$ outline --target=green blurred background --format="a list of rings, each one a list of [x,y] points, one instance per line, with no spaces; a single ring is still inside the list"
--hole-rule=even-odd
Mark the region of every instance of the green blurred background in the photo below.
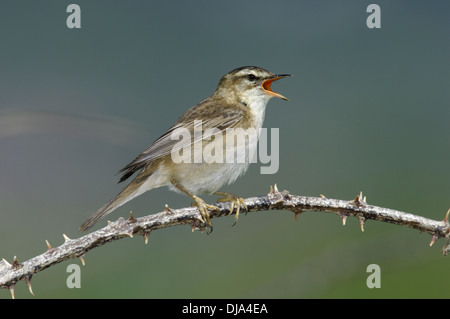
[[[211,94],[223,74],[242,65],[256,65],[277,73],[292,73],[295,77],[277,82],[272,88],[291,99],[287,102],[272,98],[268,107],[264,126],[280,128],[280,168],[276,175],[260,175],[259,164],[253,164],[245,176],[223,189],[245,197],[267,194],[272,183],[295,194],[352,200],[362,189],[370,204],[401,210],[441,220],[450,206],[450,92],[449,87],[450,25],[448,1],[375,1],[381,8],[381,30],[366,27],[368,1],[77,1],[81,8],[81,29],[66,28],[66,7],[74,1],[2,1],[0,11],[0,257],[11,261],[16,255],[21,262],[46,251],[45,239],[55,247],[63,242],[63,232],[73,239],[80,236],[78,225],[120,190],[115,173],[143,150],[191,106]],[[357,220],[350,217],[345,228],[336,215],[306,212],[295,221],[292,213],[275,211],[242,215],[237,226],[232,228],[233,217],[215,219],[213,234],[192,233],[189,225],[152,232],[147,246],[141,238],[120,240],[87,253],[79,290],[66,288],[67,266],[80,260],[70,260],[43,271],[33,278],[33,290],[38,298],[450,298],[450,257],[441,256],[442,238],[430,249],[431,236],[403,227],[368,220],[362,233]],[[108,216],[112,221],[132,210],[137,217],[161,211],[167,202],[172,209],[189,205],[190,199],[163,188],[146,193]],[[366,266],[373,263],[381,266],[381,289],[366,288]],[[15,287],[17,298],[32,298],[23,282]],[[0,290],[0,298],[11,298],[8,291]],[[204,197],[212,203],[215,197]]]

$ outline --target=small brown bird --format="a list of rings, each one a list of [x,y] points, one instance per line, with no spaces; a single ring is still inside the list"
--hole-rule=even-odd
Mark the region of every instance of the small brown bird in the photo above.
[[[215,91],[212,95],[191,108],[185,113],[160,137],[136,158],[122,169],[119,183],[124,181],[137,172],[135,178],[121,190],[119,194],[101,208],[81,225],[80,230],[85,232],[99,220],[130,200],[149,190],[163,186],[168,186],[173,190],[187,194],[196,202],[205,223],[212,228],[208,210],[217,210],[217,206],[208,204],[196,195],[203,194],[214,194],[222,196],[221,201],[230,201],[230,212],[236,207],[236,221],[239,215],[240,208],[246,209],[243,199],[227,193],[217,192],[222,186],[233,182],[241,175],[245,173],[252,158],[256,152],[259,132],[263,122],[266,105],[273,96],[288,100],[285,97],[271,90],[271,82],[291,75],[287,74],[274,74],[256,66],[246,66],[231,71],[222,77]],[[233,143],[230,148],[226,137],[236,138],[229,134],[240,128],[248,133],[249,128],[258,131],[256,138],[247,138],[243,150]],[[215,161],[203,160],[207,147]],[[195,146],[201,146],[200,161]],[[245,151],[244,160],[237,159]],[[174,160],[181,155],[184,161]],[[225,153],[226,159],[220,157],[221,152]]]

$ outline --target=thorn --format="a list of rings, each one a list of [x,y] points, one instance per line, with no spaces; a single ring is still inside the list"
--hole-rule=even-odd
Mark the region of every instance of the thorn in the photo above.
[[[201,217],[201,215],[197,217],[196,216],[196,220],[200,221],[201,224],[206,224],[205,220]]]
[[[273,186],[271,185],[270,184],[270,189],[269,194],[273,194],[280,193],[278,189],[276,182]]]
[[[284,201],[284,194],[280,192],[279,192],[278,188],[276,184],[274,184],[274,187],[270,186],[270,191],[267,195],[272,203],[272,205],[275,205]]]
[[[15,269],[19,269],[23,267],[24,266],[20,263],[19,262],[16,256],[14,256],[13,263],[11,267],[11,268]]]
[[[47,246],[47,251],[51,250],[53,248],[49,242],[48,240],[45,241]]]
[[[63,234],[63,235],[65,242],[67,242],[71,240],[66,234]]]
[[[7,267],[12,267],[12,266],[6,259],[2,258],[2,259],[4,263]]]
[[[443,220],[443,221],[448,222],[449,212],[450,214],[450,209],[449,209],[446,214]]]
[[[346,224],[346,221],[349,215],[345,213],[341,213],[339,214],[341,217],[343,226],[347,225]]]
[[[194,218],[190,223],[192,232],[198,230],[203,232],[205,229],[205,222],[198,218]]]
[[[198,222],[195,222],[191,223],[191,231],[194,232],[197,230],[202,231],[203,231],[202,227],[200,227]],[[200,224],[204,224],[205,223],[200,220]]]
[[[299,208],[295,208],[291,209],[294,214],[294,218],[296,222],[298,220],[298,216],[302,213],[303,213],[303,210]]]
[[[439,236],[436,234],[433,234],[431,241],[429,245],[430,247],[434,245],[433,244],[439,239]]]
[[[28,289],[31,294],[31,295],[35,296],[34,295],[31,285],[31,276],[26,276],[25,279]]]
[[[365,205],[367,204],[366,200],[366,196],[363,196],[362,191],[361,191],[352,202],[354,202],[352,203],[358,206]]]
[[[11,294],[12,299],[15,299],[14,287],[15,285],[13,284],[9,286],[8,287],[8,288]]]
[[[127,221],[127,222],[131,223],[135,223],[137,220],[133,217],[132,212],[131,210],[129,216],[129,217]]]
[[[358,216],[358,218],[360,223],[361,231],[364,232],[364,226],[365,218],[361,216]]]
[[[165,203],[165,207],[163,211],[164,212],[169,214],[173,214],[173,210],[166,204]]]
[[[85,257],[84,259],[85,255],[86,254],[83,254],[79,256],[79,260],[80,259],[83,266],[85,266]]]
[[[131,231],[125,231],[120,234],[121,235],[126,235],[130,237],[131,238],[133,238],[133,229],[129,230]]]
[[[146,245],[148,244],[148,240],[150,233],[150,231],[144,231],[142,235],[144,239],[144,241]]]
[[[448,239],[446,243],[443,247],[442,250],[443,255],[446,256],[447,256],[450,251],[450,242]]]
[[[348,217],[347,215],[343,215],[342,218],[342,222],[344,227],[346,225],[346,221]]]

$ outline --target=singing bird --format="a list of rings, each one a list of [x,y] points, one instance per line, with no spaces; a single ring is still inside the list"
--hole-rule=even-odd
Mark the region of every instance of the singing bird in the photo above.
[[[262,127],[266,106],[271,97],[277,97],[285,100],[289,100],[271,89],[272,82],[288,76],[290,74],[274,74],[264,69],[253,66],[246,66],[232,70],[221,78],[216,89],[213,94],[188,110],[162,135],[137,157],[120,171],[122,175],[118,183],[123,182],[137,172],[133,180],[126,186],[111,200],[102,207],[81,225],[80,230],[85,231],[92,227],[95,223],[122,205],[149,190],[163,186],[167,186],[172,190],[184,193],[191,197],[195,202],[200,212],[204,223],[212,229],[209,210],[218,210],[217,206],[208,204],[197,195],[204,194],[215,194],[223,197],[219,201],[230,201],[230,213],[236,208],[236,221],[241,208],[247,209],[243,199],[231,194],[217,191],[223,186],[232,183],[247,170],[251,158],[256,154],[259,132],[256,139],[250,139],[244,144],[245,160],[241,161],[234,160],[212,161],[174,161],[174,154],[191,150],[195,153],[195,144],[204,147],[208,144],[210,149],[238,152],[242,152],[237,145],[226,148],[227,136],[238,129],[245,131],[252,128],[258,132]],[[174,132],[180,132],[181,128],[193,138],[180,140],[174,137]],[[236,160],[236,154],[229,157]]]

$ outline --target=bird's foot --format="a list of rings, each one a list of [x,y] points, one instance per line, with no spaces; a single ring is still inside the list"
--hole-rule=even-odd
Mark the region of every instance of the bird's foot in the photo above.
[[[213,229],[211,220],[209,210],[215,211],[219,211],[220,213],[220,208],[214,205],[207,204],[204,200],[194,195],[192,195],[192,197],[195,201],[196,202],[192,204],[196,206],[197,206],[199,210],[202,217],[202,222],[206,224],[209,228],[210,230],[206,233],[211,233]]]
[[[230,203],[230,215],[234,210],[236,207],[236,213],[234,218],[235,220],[232,226],[236,225],[236,224],[238,220],[241,208],[247,211],[248,211],[248,209],[243,198],[238,197],[233,194],[228,193],[224,192],[216,192],[213,194],[221,196],[223,196],[217,200],[220,202],[225,202],[229,201]]]

